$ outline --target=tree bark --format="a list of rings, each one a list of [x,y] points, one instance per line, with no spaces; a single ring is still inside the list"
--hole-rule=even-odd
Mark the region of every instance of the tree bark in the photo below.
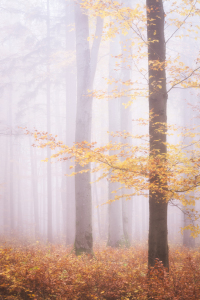
[[[100,43],[103,26],[103,20],[97,17],[97,23],[95,36],[99,36],[94,40],[91,52],[90,51],[88,39],[89,33],[88,16],[81,10],[80,6],[81,0],[80,0],[75,3],[75,21],[76,43],[77,82],[77,110],[76,121],[75,142],[78,143],[85,141],[90,142],[91,140],[92,103],[92,97],[88,95],[88,90],[92,90],[93,82],[95,74]],[[86,252],[87,253],[93,253],[92,220],[92,200],[90,180],[90,174],[88,171],[87,173],[77,174],[75,178],[75,190],[76,212],[76,225],[75,248],[76,255]],[[75,172],[80,172],[83,168],[78,165],[75,168]]]
[[[154,1],[156,0],[147,0],[146,4],[147,6],[147,26],[148,48],[149,83],[149,110],[150,114],[153,113],[153,117],[150,117],[149,125],[150,143],[150,158],[156,158],[157,155],[163,155],[163,160],[167,152],[166,141],[166,129],[162,133],[158,130],[160,126],[167,122],[167,100],[166,83],[165,60],[165,51],[166,49],[164,33],[164,12],[162,0]],[[156,258],[163,263],[164,267],[169,268],[168,253],[167,210],[167,201],[164,193],[162,187],[166,186],[166,182],[163,183],[158,175],[155,176],[153,169],[150,173],[149,208],[149,232],[148,255],[148,266],[154,266]],[[161,189],[154,190],[155,183]],[[152,63],[156,63],[160,66],[155,67]]]

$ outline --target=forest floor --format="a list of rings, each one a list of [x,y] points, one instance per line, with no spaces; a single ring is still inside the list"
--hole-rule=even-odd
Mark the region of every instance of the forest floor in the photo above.
[[[170,270],[168,274],[159,263],[147,274],[147,248],[143,246],[115,249],[103,247],[95,247],[93,257],[86,255],[76,257],[71,249],[59,245],[45,246],[37,242],[36,244],[21,246],[15,244],[5,243],[0,246],[0,299],[46,299],[65,299],[69,300],[78,299],[82,300],[93,299],[113,299],[111,300],[121,299],[200,299],[200,249],[189,250],[182,247],[170,248]]]

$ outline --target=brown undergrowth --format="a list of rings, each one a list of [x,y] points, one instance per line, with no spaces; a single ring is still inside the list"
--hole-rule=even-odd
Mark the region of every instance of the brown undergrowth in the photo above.
[[[136,247],[115,249],[103,247],[96,247],[94,251],[94,257],[85,255],[76,257],[71,249],[67,249],[62,246],[44,246],[39,244],[24,246],[9,246],[5,244],[0,247],[0,299],[79,299],[83,300],[92,299],[105,299],[109,300],[122,299],[177,299],[181,300],[190,299],[200,299],[200,254],[198,249],[190,251],[182,247],[170,249],[170,273],[166,273],[161,264],[157,262],[156,267],[147,272],[147,248],[140,246]]]

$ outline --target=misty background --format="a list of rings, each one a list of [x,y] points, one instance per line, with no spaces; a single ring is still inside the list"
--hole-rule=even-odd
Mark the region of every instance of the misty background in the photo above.
[[[0,124],[0,233],[1,237],[19,238],[25,241],[40,241],[70,245],[74,244],[76,227],[75,212],[75,178],[65,175],[71,173],[71,162],[52,159],[47,162],[41,161],[53,154],[52,150],[33,147],[34,141],[33,137],[25,134],[24,127],[31,131],[37,130],[57,135],[59,140],[71,147],[75,141],[75,134],[77,118],[77,59],[74,8],[74,1],[68,0],[10,0],[0,2],[0,97],[1,101]],[[133,31],[129,30],[125,36],[120,32],[116,36],[109,39],[104,38],[109,28],[105,26],[110,20],[106,20],[98,52],[93,84],[93,90],[104,91],[106,96],[99,99],[94,97],[92,104],[91,141],[103,146],[109,142],[124,142],[118,137],[114,137],[108,133],[125,130],[135,135],[148,134],[148,126],[139,126],[137,120],[141,118],[148,119],[148,98],[138,96],[128,108],[122,104],[131,100],[130,93],[117,97],[112,94],[131,88],[122,83],[129,80],[146,89],[145,75],[147,68],[147,57],[139,61],[134,57],[134,51],[138,51],[137,40]],[[92,202],[92,224],[93,238],[95,242],[105,242],[114,247],[144,242],[148,240],[148,199],[141,195],[132,197],[128,202],[123,198],[111,204],[104,204],[114,197],[113,191],[120,187],[104,179],[95,183],[101,172],[90,174]],[[196,91],[176,89],[172,92],[168,100],[168,123],[180,126],[188,126],[198,125],[199,120],[190,104],[197,105],[200,98]],[[169,243],[191,246],[199,243],[199,237],[195,241],[186,230],[182,236],[180,231],[188,222],[183,213],[176,207],[169,205],[168,224]],[[168,53],[173,59],[179,52],[185,64],[192,64],[191,53],[199,52],[197,45],[186,36],[182,39],[173,40],[169,46]],[[92,50],[93,41],[99,37],[95,36],[97,22],[96,18],[89,16],[89,45]],[[168,141],[174,143],[180,141],[181,136],[168,136]],[[123,0],[124,6],[133,5],[133,1]],[[129,137],[125,142],[134,143]],[[185,142],[189,144],[192,138]],[[166,35],[170,35],[170,28]],[[119,189],[119,193],[126,192]]]

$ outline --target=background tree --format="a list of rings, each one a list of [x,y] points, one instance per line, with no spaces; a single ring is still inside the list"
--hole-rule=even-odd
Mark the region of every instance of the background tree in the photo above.
[[[75,5],[75,17],[76,39],[76,50],[77,72],[77,104],[76,125],[75,142],[79,143],[83,141],[91,142],[91,132],[92,110],[92,97],[88,95],[88,90],[92,90],[93,83],[96,69],[99,48],[103,26],[103,20],[97,17],[96,33],[97,39],[94,40],[93,45],[90,52],[88,39],[89,35],[89,31],[88,16],[81,9],[80,4],[82,1],[77,2]],[[76,218],[76,226],[75,249],[77,254],[84,252],[91,253],[93,250],[92,223],[92,206],[90,178],[90,173],[78,173],[75,179]],[[75,169],[76,173],[82,171],[82,166],[77,165]]]
[[[113,247],[119,247],[122,241],[123,232],[122,223],[122,205],[121,200],[110,203],[108,209],[109,226],[108,231],[108,240],[107,245]],[[121,124],[120,113],[120,99],[113,98],[109,100],[109,133],[110,131],[109,139],[109,143],[117,143],[116,138],[112,137],[112,132],[120,131]],[[114,39],[110,41],[110,48],[109,71],[109,77],[110,81],[115,80],[119,80],[120,73],[119,75],[116,71],[115,58],[120,53],[119,42],[118,36],[114,38]],[[108,195],[109,199],[114,199],[114,196],[120,186],[119,183],[115,183],[109,182],[109,193]],[[113,89],[115,89],[115,85],[109,85],[108,94],[112,94]],[[111,150],[110,155],[114,154]]]
[[[124,89],[129,89],[129,86],[123,85],[123,83],[131,81],[131,66],[132,62],[131,57],[132,53],[131,48],[131,44],[130,29],[128,34],[125,36],[121,33],[120,37],[121,41],[122,62],[121,63],[121,78],[122,84],[121,86],[123,94]],[[131,245],[132,239],[132,226],[133,222],[132,220],[133,216],[132,211],[133,213],[133,199],[127,200],[122,198],[122,209],[123,231],[124,237],[126,245]],[[124,103],[128,103],[131,99],[125,95],[121,97],[121,105],[120,109],[121,113],[121,131],[132,132],[132,123],[131,108],[129,107],[125,109],[123,105]],[[125,7],[131,8],[131,1],[127,0],[122,2]],[[122,143],[127,143],[132,144],[131,138],[125,139],[122,138]],[[125,193],[129,192],[122,188],[122,194],[127,194]]]

